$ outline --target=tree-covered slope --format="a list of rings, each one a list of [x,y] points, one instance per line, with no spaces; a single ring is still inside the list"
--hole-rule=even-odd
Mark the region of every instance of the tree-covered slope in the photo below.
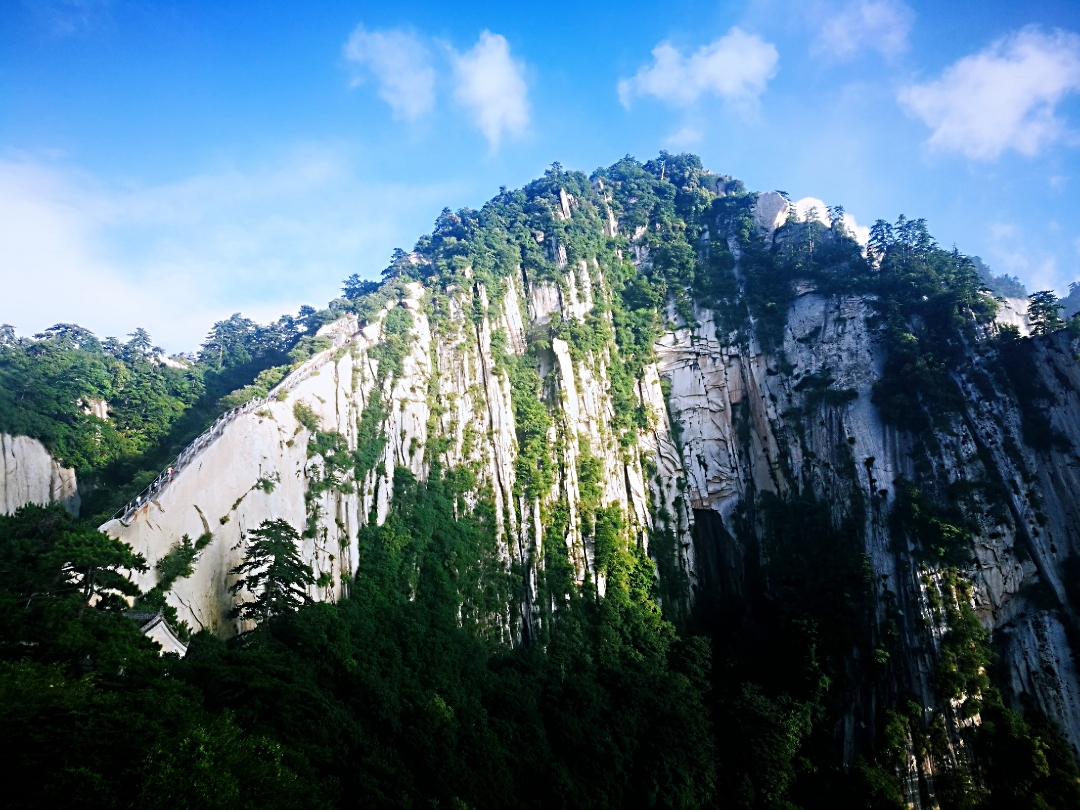
[[[876,223],[865,251],[843,227],[842,209],[800,222],[777,193],[767,198],[777,220],[737,181],[705,171],[697,157],[665,155],[642,165],[629,157],[588,177],[556,166],[522,190],[503,190],[479,210],[444,211],[411,251],[397,251],[379,284],[352,277],[331,309],[262,329],[236,318],[218,325],[190,369],[163,367],[153,351],[104,343],[66,328],[30,341],[7,337],[0,372],[29,393],[5,401],[3,415],[91,474],[105,505],[130,495],[218,413],[252,402],[193,449],[175,474],[97,535],[59,511],[30,508],[0,521],[4,573],[3,705],[22,760],[49,788],[29,804],[64,795],[84,804],[376,804],[382,806],[961,807],[1078,806],[1079,683],[1072,662],[1079,527],[1070,460],[1080,447],[1079,321],[1060,321],[1051,296],[1033,296],[1034,339],[998,326],[981,261],[937,246],[921,219]],[[139,605],[165,609],[179,631],[194,631],[186,658],[158,660],[121,613],[123,565],[143,591]],[[87,397],[121,401],[158,403],[114,411],[115,448],[89,458],[103,421],[82,411]],[[88,575],[115,595],[89,606]]]
[[[111,337],[102,340],[75,324],[58,324],[34,337],[19,337],[11,325],[0,326],[0,432],[39,439],[61,464],[75,469],[82,484],[84,513],[101,519],[145,486],[176,453],[225,410],[264,392],[315,349],[314,331],[341,313],[340,307],[318,312],[307,306],[296,316],[284,316],[275,324],[261,326],[237,314],[215,325],[195,356],[166,358],[144,329],[138,329],[124,342]]]

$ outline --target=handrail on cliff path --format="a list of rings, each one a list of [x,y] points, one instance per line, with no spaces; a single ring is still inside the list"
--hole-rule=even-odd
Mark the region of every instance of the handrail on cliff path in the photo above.
[[[188,444],[162,472],[133,499],[114,513],[110,520],[123,520],[151,501],[151,496],[155,495],[169,483],[176,474],[193,460],[196,454],[208,446],[222,433],[224,426],[235,418],[256,408],[278,398],[281,392],[288,392],[310,377],[313,369],[339,347],[335,346],[311,357],[268,392],[266,397],[251,400],[240,406],[230,409],[218,417],[209,428]]]

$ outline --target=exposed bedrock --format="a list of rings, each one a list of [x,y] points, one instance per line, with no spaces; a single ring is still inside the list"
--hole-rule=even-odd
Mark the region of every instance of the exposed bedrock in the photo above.
[[[43,444],[37,440],[24,436],[16,436],[0,433],[0,513],[9,514],[22,506],[29,504],[47,505],[53,503],[61,503],[77,515],[80,503],[75,470],[64,467],[51,456]]]
[[[178,580],[167,597],[191,627],[235,634],[228,571],[241,562],[249,532],[267,519],[282,518],[304,532],[303,555],[321,581],[310,592],[315,599],[338,599],[357,568],[358,528],[389,515],[395,469],[404,468],[423,481],[434,468],[468,467],[476,478],[470,503],[488,500],[494,510],[502,562],[523,576],[521,604],[500,620],[505,639],[516,644],[537,630],[544,544],[563,544],[580,583],[589,578],[603,594],[606,586],[591,538],[581,528],[583,458],[598,460],[599,506],[618,506],[628,534],[657,560],[659,575],[679,584],[665,608],[686,619],[693,604],[720,617],[737,615],[746,598],[748,565],[765,553],[754,511],[763,495],[813,497],[836,521],[855,521],[872,578],[881,627],[895,619],[903,654],[893,666],[889,689],[940,707],[933,680],[944,629],[926,590],[948,572],[928,559],[893,520],[903,481],[928,480],[943,493],[962,490],[971,546],[958,574],[971,584],[971,607],[993,636],[1007,701],[1027,695],[1080,744],[1080,689],[1070,639],[1075,637],[1080,551],[1080,348],[1063,332],[1033,341],[1031,367],[1054,440],[1038,451],[1022,441],[1025,413],[1003,381],[984,372],[985,358],[973,349],[954,377],[965,403],[927,436],[916,437],[885,424],[871,398],[887,360],[874,298],[866,295],[825,295],[803,282],[786,318],[781,351],[760,350],[753,323],[740,341],[723,335],[713,311],[692,306],[692,319],[672,316],[633,385],[633,400],[645,417],[630,441],[618,441],[612,377],[620,358],[612,347],[587,351],[547,332],[549,323],[587,323],[610,292],[597,261],[568,261],[566,252],[540,232],[535,239],[550,248],[554,275],[536,279],[523,270],[483,284],[465,270],[462,281],[439,289],[404,283],[367,326],[351,316],[323,329],[335,344],[294,371],[264,402],[252,403],[201,441],[175,475],[136,508],[102,528],[129,543],[152,564],[139,585],[155,584],[154,565],[184,536],[210,538],[191,576]],[[515,396],[504,364],[535,346],[543,402],[551,418],[545,450],[554,479],[549,491],[530,497],[519,482]],[[857,685],[839,734],[849,762],[872,740],[880,693]],[[372,446],[379,452],[373,464],[343,471],[328,461],[319,436],[335,436],[349,452]],[[379,364],[391,332],[407,322],[403,354],[391,375]],[[786,202],[769,198],[757,212],[757,224],[767,233],[786,217]],[[554,535],[544,516],[557,506],[569,512],[565,530]],[[962,730],[978,719],[952,717],[952,733],[959,751]],[[1002,321],[1027,328],[1016,304],[1002,311]],[[912,759],[911,771],[929,774],[934,766]],[[648,263],[648,250],[634,246],[634,261]],[[576,203],[568,196],[559,200],[563,215]]]

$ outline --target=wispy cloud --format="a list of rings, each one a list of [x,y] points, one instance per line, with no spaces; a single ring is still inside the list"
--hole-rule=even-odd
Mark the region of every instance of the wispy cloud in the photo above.
[[[825,20],[812,46],[812,51],[816,54],[842,61],[852,59],[865,50],[876,50],[889,59],[907,50],[908,37],[914,17],[913,10],[900,0],[854,0]]]
[[[376,79],[378,96],[390,105],[395,117],[414,121],[432,112],[439,93],[450,89],[459,107],[467,113],[493,149],[497,149],[505,137],[523,135],[530,122],[530,109],[524,64],[512,56],[506,37],[484,30],[472,48],[462,53],[446,43],[439,43],[407,30],[369,30],[359,24],[343,47],[344,58],[354,67],[353,86],[362,84],[370,74]]]
[[[415,187],[373,183],[359,176],[349,155],[331,147],[297,148],[269,165],[196,176],[161,185],[114,187],[68,166],[23,156],[0,158],[0,244],[4,245],[4,295],[0,297],[0,321],[14,324],[22,334],[37,332],[57,322],[78,322],[103,335],[123,335],[142,325],[170,352],[195,348],[213,321],[238,311],[265,321],[308,302],[320,306],[338,293],[341,280],[354,272],[376,278],[395,246],[407,247],[428,226],[427,212],[435,212],[452,190],[447,185]]]
[[[704,133],[700,127],[688,124],[665,138],[665,143],[670,146],[676,148],[689,148],[701,143],[704,138]]]
[[[90,31],[102,25],[108,25],[112,4],[111,0],[22,0],[22,5],[31,13],[38,23],[55,36],[67,37]]]
[[[935,150],[959,153],[971,159],[992,160],[1011,149],[1030,157],[1063,136],[1066,127],[1056,114],[1057,105],[1069,94],[1080,91],[1080,35],[1059,30],[1045,32],[1035,27],[1027,27],[992,44],[983,51],[963,58],[947,68],[938,80],[902,88],[898,97],[900,104],[911,114],[925,122],[933,131],[927,143]]]
[[[395,116],[408,120],[414,120],[433,110],[435,101],[436,70],[432,67],[430,50],[420,38],[411,32],[400,30],[368,31],[360,24],[353,32],[344,46],[344,57],[355,66],[354,85],[362,84],[368,73],[373,75],[378,85],[378,95],[390,105]]]
[[[503,36],[484,30],[474,48],[462,54],[451,51],[455,82],[455,99],[472,113],[475,123],[493,148],[498,147],[504,135],[522,135],[530,123],[528,93],[523,64],[511,56],[509,44]]]
[[[622,104],[628,108],[634,96],[651,96],[673,106],[689,107],[695,104],[704,96],[711,95],[730,102],[753,103],[764,91],[768,82],[777,72],[779,57],[776,47],[756,35],[749,34],[734,26],[729,32],[687,56],[669,42],[661,42],[652,51],[653,63],[641,67],[635,75],[618,83],[617,90]]]

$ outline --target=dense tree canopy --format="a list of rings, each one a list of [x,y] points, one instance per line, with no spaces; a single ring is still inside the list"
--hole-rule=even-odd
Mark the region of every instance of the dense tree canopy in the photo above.
[[[1032,335],[1046,335],[1063,328],[1064,323],[1059,314],[1062,308],[1055,293],[1049,290],[1032,293],[1029,299],[1028,315],[1031,325]]]

